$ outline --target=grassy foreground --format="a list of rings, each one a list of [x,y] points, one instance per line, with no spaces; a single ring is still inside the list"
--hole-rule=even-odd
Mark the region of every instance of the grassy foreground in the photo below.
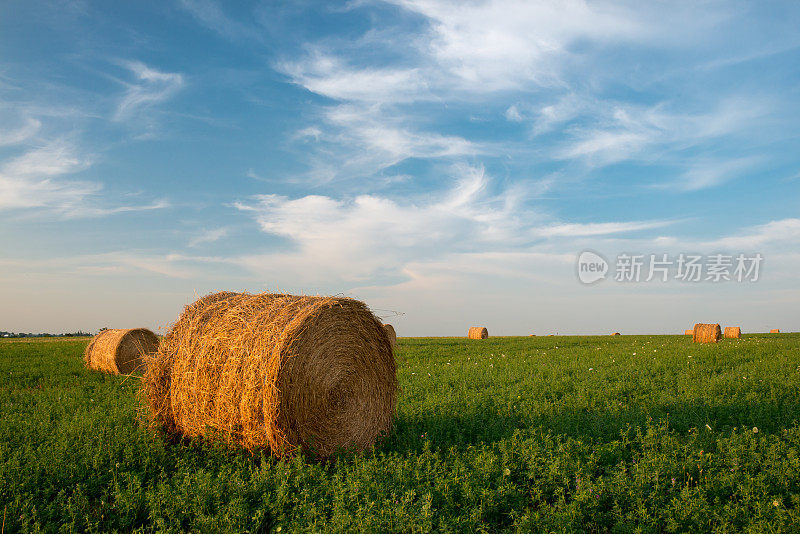
[[[750,335],[713,346],[692,345],[688,336],[490,338],[482,341],[450,338],[401,340],[398,351],[401,392],[395,428],[371,454],[322,465],[300,457],[285,462],[203,443],[169,444],[137,423],[137,379],[87,372],[79,359],[88,339],[14,342],[0,340],[0,499],[5,531],[125,531],[264,532],[327,531],[407,532],[588,531],[592,532],[793,531],[800,529],[800,334]]]

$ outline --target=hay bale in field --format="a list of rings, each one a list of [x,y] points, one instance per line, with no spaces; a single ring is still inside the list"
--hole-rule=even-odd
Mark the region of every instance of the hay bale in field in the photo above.
[[[204,297],[187,307],[165,337],[155,358],[150,359],[143,381],[144,401],[154,421],[171,433],[191,437],[208,437],[211,433],[231,444],[250,449],[267,446],[275,456],[293,455],[299,448],[323,458],[342,448],[361,451],[372,447],[377,437],[390,429],[396,405],[397,385],[395,362],[386,330],[363,302],[347,298],[221,292]]]
[[[488,338],[488,332],[487,328],[483,327],[470,327],[468,331],[468,339],[483,339]]]
[[[692,335],[694,334],[694,330],[692,329],[687,329],[686,331],[685,329],[684,335]]]
[[[618,336],[622,335],[618,332],[616,332],[609,335],[613,336]]]
[[[107,329],[100,332],[93,338],[87,346],[84,353],[84,362],[88,368],[113,374],[129,374],[138,370],[144,370],[144,357],[158,350],[159,342],[158,337],[150,330],[142,328],[134,329]]]
[[[776,334],[780,333],[780,330],[778,329],[772,329],[771,328],[770,333]]]
[[[739,327],[725,327],[724,330],[724,337],[727,338],[741,338],[741,328]]]
[[[693,341],[700,343],[717,343],[722,337],[720,325],[718,324],[709,324],[697,323],[694,328],[693,333]]]
[[[397,337],[396,332],[394,328],[391,324],[383,324],[383,327],[385,330],[391,346],[394,347],[397,342]]]

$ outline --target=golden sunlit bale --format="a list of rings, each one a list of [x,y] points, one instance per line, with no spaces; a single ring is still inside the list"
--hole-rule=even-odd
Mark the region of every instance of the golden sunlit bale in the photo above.
[[[488,338],[488,332],[487,328],[483,327],[470,327],[468,331],[468,339],[483,339]]]
[[[724,337],[727,338],[741,338],[741,328],[739,327],[725,327],[724,332]]]
[[[689,330],[685,330],[684,335],[693,335],[694,331],[693,329],[687,329]]]
[[[780,333],[780,330],[778,329],[772,329],[771,328],[770,333],[774,333],[775,334]]]
[[[697,323],[694,328],[693,333],[693,341],[700,343],[717,343],[722,337],[720,325],[718,324],[709,324]]]
[[[100,332],[91,340],[84,352],[84,362],[88,368],[113,374],[129,374],[135,371],[143,371],[145,355],[155,352],[158,348],[159,342],[158,338],[152,331],[142,328],[135,329],[107,329]]]
[[[153,420],[171,433],[189,437],[218,437],[230,444],[250,449],[267,446],[275,456],[291,455],[300,449],[324,458],[341,449],[360,451],[370,449],[378,436],[390,430],[396,405],[397,385],[395,362],[386,330],[363,302],[347,298],[221,292],[204,297],[187,307],[162,341],[158,354],[150,360],[143,381],[144,401]]]

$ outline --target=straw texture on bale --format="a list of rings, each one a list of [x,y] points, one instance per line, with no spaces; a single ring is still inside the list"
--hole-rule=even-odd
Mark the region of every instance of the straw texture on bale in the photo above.
[[[778,329],[772,329],[771,328],[770,333],[776,333],[774,334],[780,333],[780,330]]]
[[[693,341],[700,343],[717,343],[722,337],[721,329],[719,324],[709,324],[697,323],[694,328],[693,333]]]
[[[142,328],[136,329],[106,329],[97,334],[90,342],[84,351],[84,362],[88,368],[113,374],[129,374],[137,370],[144,371],[144,356],[157,351],[159,343],[158,337],[150,330]]]
[[[483,339],[488,338],[488,332],[487,328],[483,327],[470,327],[468,331],[468,339]]]
[[[741,328],[739,327],[725,327],[724,332],[724,337],[727,338],[741,338]]]
[[[684,335],[693,335],[694,331],[693,329],[687,329],[689,330],[685,330]]]
[[[322,458],[330,455],[340,448],[361,451],[372,447],[377,437],[390,429],[396,405],[397,385],[395,362],[385,328],[362,302],[347,298],[221,292],[209,295],[186,307],[163,340],[158,354],[149,363],[143,382],[144,397],[154,421],[162,425],[168,432],[188,437],[208,437],[211,433],[229,443],[249,449],[268,447],[275,456],[289,456],[301,449]]]
[[[391,346],[394,347],[397,342],[397,337],[396,332],[394,328],[391,324],[383,324],[383,327],[385,330]]]

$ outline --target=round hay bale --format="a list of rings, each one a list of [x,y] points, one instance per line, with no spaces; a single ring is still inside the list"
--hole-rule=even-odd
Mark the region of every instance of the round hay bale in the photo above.
[[[725,327],[724,332],[724,337],[727,338],[741,338],[741,328],[739,327]]]
[[[84,353],[84,362],[88,368],[113,374],[129,374],[138,370],[144,370],[145,356],[158,350],[159,338],[151,331],[144,328],[134,329],[107,329],[100,332],[93,338],[87,346]]]
[[[780,333],[780,330],[778,329],[772,329],[771,328],[770,333],[776,334]]]
[[[616,333],[612,333],[611,336],[618,336],[622,335],[618,332],[614,332]]]
[[[361,451],[372,447],[378,435],[390,431],[396,403],[397,385],[395,362],[386,330],[363,302],[347,298],[221,292],[204,297],[187,307],[162,341],[158,354],[149,363],[143,381],[144,399],[154,420],[171,433],[189,437],[209,437],[210,433],[233,445],[249,449],[268,447],[275,456],[293,455],[299,448],[323,458],[342,448]]]
[[[717,343],[722,337],[721,329],[719,324],[709,324],[697,323],[694,328],[693,333],[693,341],[700,343]]]
[[[483,327],[470,327],[468,331],[468,339],[483,339],[488,338],[488,332],[487,328]]]
[[[684,335],[692,335],[694,334],[694,330],[692,329],[687,329],[686,331],[685,329]]]
[[[383,324],[383,327],[385,330],[391,346],[394,347],[397,342],[397,337],[396,332],[394,328],[391,324]]]

